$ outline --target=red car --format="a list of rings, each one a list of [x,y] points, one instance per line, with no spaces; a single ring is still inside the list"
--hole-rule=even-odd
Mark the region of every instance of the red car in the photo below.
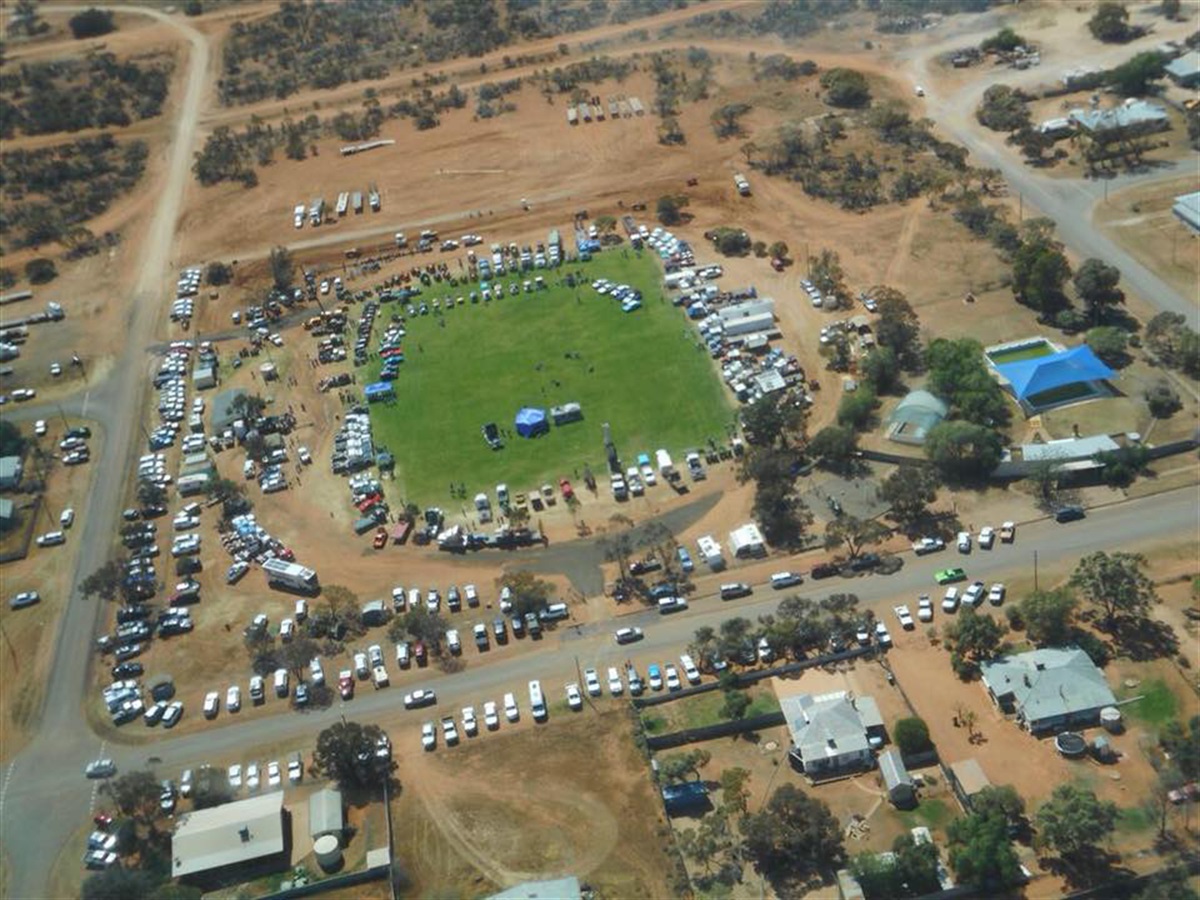
[[[95,814],[93,820],[94,824],[99,828],[107,830],[112,824],[114,820],[112,816],[102,812]]]
[[[340,694],[343,700],[348,700],[353,698],[355,685],[352,673],[347,670],[340,673],[338,684]]]
[[[564,499],[568,501],[575,495],[570,481],[564,478],[560,480],[560,490]]]
[[[386,546],[388,539],[388,533],[385,527],[379,527],[376,531],[373,541],[373,545],[374,549],[381,549]]]
[[[414,656],[419,666],[424,666],[427,664],[426,647],[422,641],[417,641],[414,646],[413,651]]]

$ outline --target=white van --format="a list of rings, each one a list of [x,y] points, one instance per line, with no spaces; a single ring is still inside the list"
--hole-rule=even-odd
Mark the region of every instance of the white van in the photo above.
[[[449,651],[453,654],[460,654],[462,649],[458,631],[455,629],[451,629],[446,632],[446,640]]]
[[[540,721],[546,717],[547,713],[542,692],[539,681],[532,679],[529,683],[529,692],[531,711],[534,719]]]
[[[402,668],[408,668],[411,662],[409,645],[407,641],[399,641],[396,646],[396,656],[398,665]]]
[[[289,671],[285,668],[278,668],[274,674],[274,686],[277,697],[286,698],[289,694]]]
[[[511,722],[516,722],[519,718],[519,709],[516,702],[514,694],[510,693],[506,693],[503,699],[506,717]]]
[[[567,618],[569,617],[569,609],[566,603],[560,602],[550,604],[545,608],[540,615],[541,621],[555,621]]]
[[[422,603],[421,592],[419,588],[411,588],[408,592],[408,608],[411,610],[419,609]]]

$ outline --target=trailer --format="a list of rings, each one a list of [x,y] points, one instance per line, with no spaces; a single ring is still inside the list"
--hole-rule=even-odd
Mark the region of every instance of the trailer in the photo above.
[[[618,107],[622,118],[632,118],[632,110],[628,101],[623,99],[618,102]]]
[[[381,209],[381,196],[377,187],[373,184],[369,186],[368,197],[368,202],[372,212],[379,212]]]
[[[575,107],[571,105],[568,105],[566,111],[567,121],[569,125],[574,126],[578,124],[578,113]]]
[[[608,110],[610,119],[618,119],[620,115],[618,102],[614,99],[610,99],[608,102]]]
[[[710,535],[704,535],[697,539],[697,548],[701,557],[711,570],[718,571],[724,569],[726,564],[720,543]]]
[[[749,196],[751,192],[750,185],[747,179],[741,173],[735,173],[733,177],[735,185],[740,196]]]
[[[340,192],[336,203],[335,210],[337,216],[341,217],[345,215],[347,211],[349,200],[349,192]]]
[[[361,214],[363,210],[363,199],[362,192],[356,190],[352,195],[352,204],[355,214]]]
[[[33,299],[33,292],[29,290],[21,290],[5,294],[0,296],[0,305],[6,305],[12,303]]]
[[[579,106],[579,112],[582,119],[585,123],[591,122],[592,120],[591,104],[581,103]]]
[[[386,146],[390,146],[395,144],[395,140],[388,139],[384,140],[377,140],[355,145],[350,145],[342,147],[340,151],[343,156],[347,156]]]
[[[315,198],[311,203],[308,210],[311,223],[315,226],[320,225],[325,211],[325,201],[321,198]]]
[[[645,109],[639,98],[635,97],[631,97],[629,100],[629,105],[635,115],[640,117],[644,115]]]
[[[266,560],[261,567],[267,576],[269,586],[276,589],[302,593],[315,594],[319,589],[317,573],[313,570],[295,563],[276,558]]]

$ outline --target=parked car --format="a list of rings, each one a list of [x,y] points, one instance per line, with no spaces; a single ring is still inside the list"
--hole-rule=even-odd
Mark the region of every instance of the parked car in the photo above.
[[[966,580],[966,575],[963,569],[955,567],[937,571],[934,576],[937,584],[942,585],[950,584],[956,582]]]
[[[614,632],[614,637],[617,644],[625,644],[637,642],[644,637],[642,629],[637,627],[623,627]]]
[[[912,546],[913,552],[917,555],[923,555],[944,550],[945,546],[945,542],[940,537],[932,536],[927,536],[921,538],[914,542]]]
[[[803,579],[799,573],[788,571],[773,573],[770,577],[770,581],[772,588],[778,590],[801,584]]]
[[[995,541],[996,535],[995,529],[991,526],[984,526],[980,531],[978,540],[980,549],[992,549]]]
[[[568,683],[565,687],[567,701],[570,709],[577,711],[582,710],[582,696],[578,684],[574,683]]]
[[[1064,506],[1055,511],[1055,521],[1059,523],[1066,523],[1085,518],[1086,513],[1082,506]]]
[[[676,667],[669,663],[665,665],[666,684],[669,691],[675,691],[682,689],[682,684]]]
[[[915,628],[915,622],[907,605],[899,605],[893,608],[895,613],[903,629],[908,630]]]
[[[10,609],[19,609],[34,605],[40,602],[40,594],[36,591],[25,591],[17,594],[9,600]]]
[[[585,685],[587,692],[590,696],[597,697],[602,696],[602,687],[596,670],[592,668],[588,668],[584,672]]]
[[[931,599],[928,594],[921,594],[918,600],[918,619],[923,622],[930,622],[933,618],[933,608]]]
[[[492,701],[486,701],[483,706],[485,727],[489,730],[495,730],[499,728],[499,719],[496,702]]]
[[[990,588],[988,594],[988,600],[991,605],[996,606],[1000,606],[1003,602],[1006,593],[1006,589],[1004,583],[993,583]]]
[[[970,554],[972,547],[972,537],[970,532],[964,531],[957,534],[956,544],[958,552],[965,554]]]
[[[607,674],[608,687],[611,695],[615,697],[623,694],[624,686],[618,669],[614,666],[609,666]]]
[[[436,696],[434,691],[430,689],[417,689],[405,694],[403,699],[405,708],[417,708],[436,704]]]
[[[111,759],[105,758],[101,758],[92,761],[87,764],[84,771],[86,777],[90,779],[108,778],[116,774],[116,763]]]
[[[979,606],[982,602],[986,593],[986,587],[983,581],[975,581],[966,589],[963,595],[963,601],[971,603],[975,607]]]
[[[663,677],[660,667],[656,664],[651,664],[648,668],[648,682],[651,690],[656,691],[662,690],[664,685]]]
[[[436,730],[433,722],[425,722],[422,726],[421,738],[422,748],[426,751],[432,751],[436,746]]]
[[[959,590],[952,586],[947,588],[942,603],[942,608],[945,613],[954,613],[957,609],[959,602]]]

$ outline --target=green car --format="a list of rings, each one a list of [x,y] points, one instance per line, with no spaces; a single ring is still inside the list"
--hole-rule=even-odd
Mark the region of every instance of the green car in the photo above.
[[[966,579],[966,575],[963,569],[959,568],[947,568],[936,572],[934,578],[939,585],[943,585],[964,580]]]

